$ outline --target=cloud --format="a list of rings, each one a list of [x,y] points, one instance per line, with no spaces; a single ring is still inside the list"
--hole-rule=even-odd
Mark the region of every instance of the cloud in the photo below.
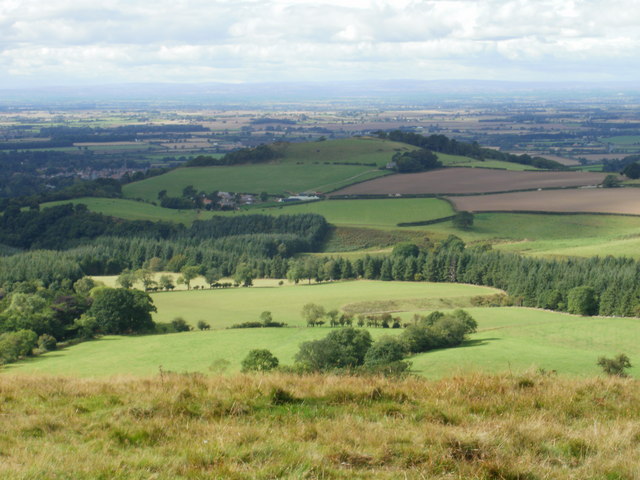
[[[0,87],[27,82],[45,84],[49,82],[76,83],[147,81],[193,81],[316,80],[372,78],[501,78],[514,80],[569,79],[603,78],[597,67],[607,68],[605,78],[636,78],[640,70],[639,52],[640,34],[635,21],[640,17],[640,3],[633,0],[482,0],[361,0],[345,2],[341,0],[158,0],[154,2],[138,0],[103,0],[98,4],[92,0],[4,0],[0,5]]]

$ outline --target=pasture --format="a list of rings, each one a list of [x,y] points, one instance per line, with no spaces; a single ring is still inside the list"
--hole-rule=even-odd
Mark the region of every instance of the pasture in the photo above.
[[[231,166],[180,168],[159,176],[150,178],[123,186],[123,192],[126,198],[138,198],[148,201],[156,201],[159,190],[167,190],[168,196],[179,196],[185,186],[192,185],[198,190],[209,192],[216,190],[249,193],[259,193],[265,191],[271,194],[297,193],[307,191],[328,192],[358,182],[385,175],[390,172],[377,169],[385,165],[397,151],[411,151],[414,147],[399,143],[365,137],[342,140],[288,144],[280,144],[273,147],[283,153],[283,157],[269,164],[241,165]]]
[[[640,215],[640,189],[632,188],[620,188],[606,189],[599,188],[595,189],[574,189],[509,193],[490,195],[455,197],[450,198],[458,210],[466,210],[475,212],[488,211],[529,211],[603,213],[619,214]]]
[[[144,202],[122,199],[85,197],[71,200],[43,203],[42,208],[68,203],[85,204],[92,211],[110,216],[132,220],[169,221],[189,225],[195,220],[203,220],[220,215],[226,216],[247,214],[290,215],[305,213],[316,213],[323,216],[332,224],[342,226],[374,228],[384,229],[395,228],[398,223],[431,220],[453,215],[454,211],[448,202],[436,198],[341,200],[322,201],[261,208],[257,207],[235,211],[212,212],[204,210],[178,210],[164,208]]]
[[[479,160],[463,156],[440,153],[436,153],[438,159],[442,162],[445,167],[471,167],[478,168],[499,169],[517,171],[536,171],[540,169],[529,165],[525,165],[497,160]]]
[[[380,178],[357,184],[332,192],[332,196],[353,195],[408,194],[464,194],[515,191],[521,190],[575,187],[600,184],[605,179],[605,174],[588,172],[561,172],[539,171],[523,172],[469,168],[452,168],[409,174],[401,174]]]
[[[391,282],[358,281],[315,285],[160,293],[152,295],[158,311],[154,319],[167,322],[179,315],[192,324],[202,319],[210,323],[212,330],[174,334],[130,337],[107,337],[50,353],[7,367],[8,372],[61,374],[83,376],[105,376],[123,374],[152,375],[160,370],[211,372],[226,363],[230,372],[239,371],[241,359],[253,348],[268,348],[285,364],[291,364],[300,342],[324,337],[331,330],[328,326],[307,328],[300,314],[302,306],[309,302],[357,313],[391,312],[409,323],[414,313],[465,307],[479,323],[478,332],[460,347],[429,352],[412,357],[414,373],[432,378],[472,372],[523,372],[540,368],[563,375],[582,376],[598,374],[596,361],[599,356],[624,352],[633,360],[640,357],[638,331],[640,320],[629,318],[580,317],[556,312],[514,307],[490,308],[469,308],[470,296],[492,294],[494,289],[467,285]],[[234,323],[258,320],[259,314],[264,310],[272,312],[274,320],[289,323],[288,328],[224,329]],[[402,329],[369,329],[375,338],[385,334],[399,334]]]
[[[164,208],[148,203],[126,199],[114,198],[88,197],[84,197],[75,199],[51,202],[41,204],[41,208],[45,208],[69,203],[78,204],[85,204],[89,210],[109,216],[130,220],[161,221],[167,221],[189,225],[195,220],[204,220],[212,217],[214,213],[203,210],[199,211],[194,209],[188,210],[180,210]]]
[[[615,215],[596,215],[582,214],[568,215],[546,214],[504,213],[481,212],[474,214],[474,226],[468,230],[455,229],[450,221],[422,227],[413,227],[422,229],[431,236],[443,238],[449,235],[457,235],[467,243],[488,242],[496,249],[524,254],[546,256],[588,256],[603,255],[626,256],[638,258],[640,254],[640,217]]]
[[[373,167],[357,165],[315,165],[282,163],[284,164],[266,164],[226,166],[179,168],[161,175],[123,186],[123,195],[128,198],[138,198],[148,201],[156,201],[158,192],[166,189],[168,196],[181,196],[183,188],[191,184],[196,190],[205,192],[226,191],[258,194],[264,191],[270,194],[283,194],[309,191],[326,192],[357,182],[385,175],[389,173]]]

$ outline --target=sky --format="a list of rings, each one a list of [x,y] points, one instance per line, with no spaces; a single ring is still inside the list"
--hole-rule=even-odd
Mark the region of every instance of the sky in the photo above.
[[[39,86],[174,82],[179,83],[226,82],[230,83],[387,80],[392,79],[433,80],[449,79],[564,82],[636,81],[640,73],[640,0],[207,0],[0,0],[0,88]]]

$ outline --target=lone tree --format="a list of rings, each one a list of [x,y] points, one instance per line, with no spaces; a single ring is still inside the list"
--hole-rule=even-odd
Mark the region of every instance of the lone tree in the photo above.
[[[279,361],[268,349],[252,349],[243,360],[241,364],[243,372],[263,372],[272,370],[279,365]]]
[[[455,216],[452,221],[454,227],[459,229],[466,230],[470,229],[473,225],[474,221],[474,217],[473,214],[467,211],[459,211]]]
[[[597,362],[597,365],[601,367],[606,374],[612,376],[624,377],[628,377],[627,369],[631,368],[630,358],[625,354],[621,353],[613,358],[600,357]]]

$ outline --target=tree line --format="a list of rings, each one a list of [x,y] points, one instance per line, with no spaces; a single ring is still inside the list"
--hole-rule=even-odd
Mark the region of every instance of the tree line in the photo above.
[[[557,162],[540,157],[532,157],[527,154],[519,155],[511,154],[491,149],[481,147],[477,142],[461,142],[441,134],[433,134],[428,136],[424,136],[416,133],[398,130],[387,132],[380,131],[375,134],[380,138],[405,143],[435,152],[465,156],[481,160],[498,160],[532,166],[533,167],[547,169],[564,169],[565,167]]]

